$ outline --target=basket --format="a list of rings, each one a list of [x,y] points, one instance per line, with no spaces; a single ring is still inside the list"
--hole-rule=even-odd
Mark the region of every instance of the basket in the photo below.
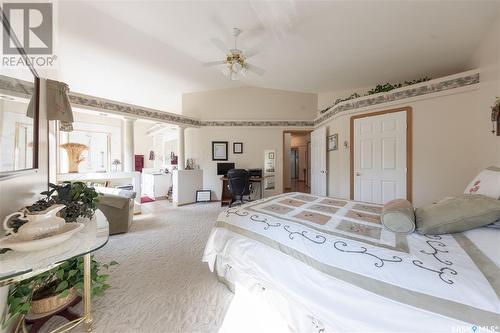
[[[68,295],[62,298],[56,295],[41,299],[32,301],[30,310],[30,314],[36,315],[45,314],[49,314],[57,311],[63,309],[66,305],[70,303],[78,296],[75,288],[70,288]]]

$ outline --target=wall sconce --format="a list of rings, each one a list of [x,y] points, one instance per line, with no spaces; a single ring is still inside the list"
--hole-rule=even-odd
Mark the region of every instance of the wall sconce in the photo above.
[[[349,149],[349,143],[346,139],[343,144],[343,145],[345,149]]]

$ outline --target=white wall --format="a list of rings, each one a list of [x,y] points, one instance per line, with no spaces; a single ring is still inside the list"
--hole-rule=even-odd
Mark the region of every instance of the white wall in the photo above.
[[[270,191],[265,194],[272,195],[281,193],[283,189],[282,178],[282,173],[283,129],[277,128],[253,128],[231,127],[219,128],[213,127],[195,128],[189,128],[185,130],[185,154],[186,158],[193,158],[203,171],[203,175],[204,189],[209,189],[213,191],[213,200],[219,200],[221,192],[221,183],[220,176],[217,175],[217,161],[212,161],[211,141],[228,141],[228,162],[234,162],[236,168],[264,168],[264,150],[273,148],[276,152],[276,187],[274,191]],[[243,154],[232,154],[232,142],[243,142]]]
[[[479,109],[483,112],[489,111],[494,102],[496,97],[500,97],[500,8],[498,18],[494,23],[481,41],[476,51],[471,58],[468,64],[470,68],[478,68],[480,71],[481,80],[478,98],[479,100]],[[500,165],[500,137],[491,135],[485,138],[485,144],[490,145],[496,143],[497,148],[490,151],[492,158],[496,158],[497,165]]]
[[[149,160],[149,154],[153,147],[153,137],[147,134],[147,130],[153,126],[153,124],[149,122],[139,121],[139,120],[134,122],[134,155],[144,155],[144,168],[153,168],[154,162]]]
[[[317,94],[250,87],[236,88],[183,94],[183,115],[200,118],[206,120],[301,120],[314,119],[317,113]],[[266,196],[283,192],[283,128],[269,127],[254,127],[250,128],[234,127],[205,127],[197,129],[185,129],[185,158],[194,158],[196,163],[204,172],[204,188],[214,191],[213,199],[220,199],[221,187],[220,176],[215,175],[217,162],[211,160],[211,141],[229,141],[229,162],[235,162],[237,168],[264,168],[264,150],[271,149],[276,151],[276,159],[275,190],[266,192]],[[232,142],[243,142],[243,154],[232,154]]]
[[[350,134],[350,118],[353,114],[366,113],[406,106],[411,106],[413,110],[413,201],[416,206],[427,204],[444,197],[460,194],[473,177],[482,169],[498,162],[500,138],[494,136],[490,133],[491,127],[488,109],[480,108],[480,89],[469,90],[460,93],[445,95],[387,107],[379,107],[367,110],[340,115],[326,124],[329,134],[339,133],[339,150],[328,152],[329,173],[328,174],[329,196],[334,196],[348,198],[350,194],[350,150],[343,147],[344,140],[349,140]]]
[[[187,116],[199,118],[206,120],[309,120],[314,119],[317,113],[317,94],[278,90],[253,87],[236,88],[199,92],[183,94],[182,103],[182,113]]]

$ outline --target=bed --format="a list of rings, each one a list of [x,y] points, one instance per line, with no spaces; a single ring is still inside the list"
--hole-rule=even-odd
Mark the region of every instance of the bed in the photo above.
[[[433,236],[414,233],[407,235],[396,234],[384,229],[379,220],[382,206],[378,205],[298,193],[286,193],[226,210],[220,214],[207,243],[203,259],[222,281],[232,288],[237,285],[260,295],[275,307],[293,330],[299,332],[403,332],[419,331],[442,332],[498,331],[500,324],[500,250],[500,229],[480,228],[457,234]]]

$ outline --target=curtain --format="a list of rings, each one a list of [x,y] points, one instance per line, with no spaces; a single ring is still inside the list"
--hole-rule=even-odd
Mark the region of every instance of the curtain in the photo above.
[[[68,85],[63,82],[53,81],[55,80],[46,79],[46,96],[47,116],[48,120],[60,120],[60,131],[72,131],[73,115],[71,106],[68,95],[69,91]],[[27,116],[33,118],[34,110],[34,97],[33,95],[28,106]]]

